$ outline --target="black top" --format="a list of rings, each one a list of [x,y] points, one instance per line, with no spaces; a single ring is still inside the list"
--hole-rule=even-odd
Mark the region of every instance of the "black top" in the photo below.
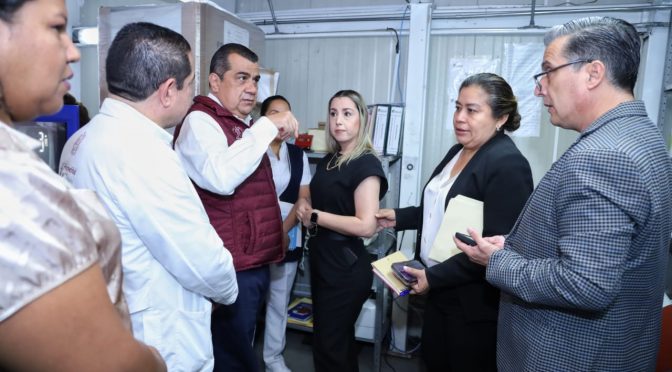
[[[506,234],[510,231],[533,189],[532,176],[529,163],[506,134],[499,132],[480,148],[460,173],[447,194],[444,209],[452,198],[459,194],[484,202],[483,236]],[[485,280],[485,267],[470,261],[464,253],[460,253],[428,269],[426,273],[430,287],[430,291],[444,289],[455,291],[464,309],[465,317],[471,320],[497,319],[498,294]],[[419,206],[396,209],[396,230],[417,229],[416,259],[419,259],[423,221],[424,196]],[[451,148],[432,174],[430,180],[438,175],[463,146],[458,144]]]
[[[363,180],[371,176],[378,176],[381,180],[379,196],[379,201],[383,198],[388,188],[388,184],[379,159],[371,153],[366,153],[341,165],[340,169],[334,166],[339,154],[328,154],[320,160],[316,167],[315,173],[310,184],[312,207],[321,211],[346,216],[354,216],[356,212],[354,196],[355,190]],[[329,170],[326,169],[329,164]]]

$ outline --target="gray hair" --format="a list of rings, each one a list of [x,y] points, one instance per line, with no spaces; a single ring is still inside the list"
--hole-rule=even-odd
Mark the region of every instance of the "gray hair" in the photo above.
[[[558,37],[569,36],[568,40],[562,55],[569,61],[584,59],[599,60],[605,64],[607,79],[616,87],[632,93],[636,82],[639,67],[641,42],[638,34],[634,26],[624,20],[607,17],[587,17],[568,22],[554,27],[545,34],[544,41],[546,47]]]
[[[229,55],[236,54],[254,63],[258,63],[258,56],[251,50],[244,45],[233,43],[229,43],[221,46],[214,54],[211,60],[209,73],[214,73],[221,77],[228,71],[231,69],[229,58]]]

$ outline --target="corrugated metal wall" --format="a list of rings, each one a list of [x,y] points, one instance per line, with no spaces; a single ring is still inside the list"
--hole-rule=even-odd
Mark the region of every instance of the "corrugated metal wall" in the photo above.
[[[318,122],[326,120],[328,99],[339,89],[354,89],[362,93],[368,103],[387,103],[392,91],[393,87],[395,56],[395,40],[393,36],[353,36],[349,37],[332,37],[285,39],[266,39],[266,60],[262,62],[264,66],[280,72],[278,91],[289,99],[298,118],[301,122],[301,131],[316,127]],[[542,42],[542,35],[518,35],[514,33],[506,35],[432,35],[430,47],[426,123],[423,153],[423,165],[422,183],[426,182],[435,166],[455,142],[453,131],[445,123],[451,123],[454,107],[450,107],[447,94],[448,63],[451,58],[477,56],[503,59],[505,43],[518,43]],[[531,164],[535,185],[552,164],[556,132],[556,128],[550,124],[546,110],[542,107],[540,137],[514,138],[515,142]],[[559,129],[557,151],[560,156],[577,137],[576,132]],[[401,87],[404,88],[405,57],[402,61]],[[405,53],[406,38],[402,37],[402,57]]]
[[[340,89],[353,89],[361,93],[368,103],[387,102],[388,93],[392,86],[392,77],[394,69],[394,38],[380,36],[375,37],[323,38],[271,39],[266,41],[266,61],[261,61],[263,66],[279,72],[278,94],[284,95],[290,102],[294,112],[301,124],[301,131],[317,127],[318,122],[327,120],[327,104],[330,97]]]
[[[449,148],[456,143],[452,127],[447,128],[446,123],[452,123],[454,107],[449,107],[448,90],[445,83],[448,79],[448,63],[451,58],[474,57],[488,57],[503,60],[504,50],[504,45],[510,43],[524,43],[543,42],[543,37],[539,35],[526,35],[522,36],[508,35],[484,35],[480,36],[470,35],[435,35],[431,38],[429,61],[428,97],[426,111],[427,116],[426,120],[427,126],[424,133],[423,170],[422,181],[427,181],[435,166],[443,157]],[[549,122],[547,113],[542,108],[543,113],[540,127],[540,137],[513,138],[519,148],[529,161],[532,168],[535,184],[537,183],[553,162],[553,152],[556,130]],[[577,136],[575,132],[559,129],[558,153],[561,154],[574,141]],[[501,63],[496,73],[501,74]],[[532,75],[528,83],[533,84]]]

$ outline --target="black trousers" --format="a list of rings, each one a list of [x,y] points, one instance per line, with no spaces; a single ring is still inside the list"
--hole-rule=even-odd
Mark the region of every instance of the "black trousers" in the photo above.
[[[258,311],[265,300],[270,278],[268,265],[256,268],[237,272],[237,278],[239,293],[235,302],[230,305],[220,305],[213,311],[211,319],[211,326],[215,364],[214,372],[255,372],[259,370],[260,363],[254,351],[253,344]]]
[[[370,293],[372,282],[371,260],[360,239],[335,241],[319,237],[311,238],[310,245],[311,287],[313,306],[313,356],[316,371],[358,372],[358,362],[354,326],[363,305]]]
[[[496,321],[485,321],[479,322],[467,321],[464,316],[464,311],[454,293],[449,290],[440,290],[433,293],[430,288],[425,308],[422,335],[422,357],[429,372],[464,372],[496,371],[496,336],[497,326]]]

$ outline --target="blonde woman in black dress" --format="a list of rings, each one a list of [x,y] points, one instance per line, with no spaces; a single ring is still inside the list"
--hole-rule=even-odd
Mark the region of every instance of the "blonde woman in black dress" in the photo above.
[[[314,318],[313,354],[316,371],[358,371],[357,358],[355,347],[355,322],[370,292],[372,281],[371,259],[359,237],[371,237],[376,231],[376,214],[379,208],[379,201],[387,191],[387,182],[380,162],[373,149],[368,133],[368,116],[366,104],[360,94],[351,90],[344,90],[336,93],[329,101],[329,116],[326,140],[329,152],[317,165],[310,186],[311,200],[303,199],[298,202],[297,214],[309,231],[310,237],[308,244],[311,272],[311,284]]]

